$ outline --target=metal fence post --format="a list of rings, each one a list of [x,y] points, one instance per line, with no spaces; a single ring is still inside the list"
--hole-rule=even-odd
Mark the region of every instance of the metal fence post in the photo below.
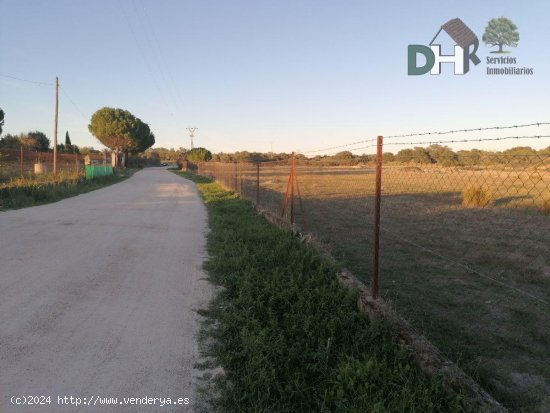
[[[23,148],[21,145],[20,150],[20,179],[23,180]]]
[[[244,198],[243,192],[243,167],[241,164],[239,167],[239,182],[240,180],[239,189],[241,198]]]
[[[259,206],[260,196],[260,165],[258,162],[256,165],[256,205]]]
[[[235,163],[234,172],[234,184],[233,188],[234,192],[237,192],[238,186],[238,165],[239,164]]]
[[[290,220],[292,226],[294,223],[294,193],[295,171],[295,158],[294,151],[292,154],[291,167],[290,196]]]
[[[282,208],[281,217],[284,218],[287,205],[290,200],[290,220],[291,226],[294,222],[294,194],[295,170],[294,153],[292,153],[289,176],[286,189],[284,196]]]
[[[375,195],[374,222],[374,231],[373,238],[374,242],[373,249],[373,272],[371,280],[371,294],[374,299],[378,298],[379,288],[378,280],[379,272],[379,260],[380,238],[380,216],[381,194],[382,166],[383,137],[378,135],[377,140],[376,174]]]

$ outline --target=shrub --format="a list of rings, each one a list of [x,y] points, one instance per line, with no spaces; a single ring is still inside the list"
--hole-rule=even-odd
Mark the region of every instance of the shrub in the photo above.
[[[492,194],[489,188],[486,186],[478,184],[473,184],[464,189],[462,195],[463,201],[463,205],[467,207],[484,207],[490,204],[492,198]]]

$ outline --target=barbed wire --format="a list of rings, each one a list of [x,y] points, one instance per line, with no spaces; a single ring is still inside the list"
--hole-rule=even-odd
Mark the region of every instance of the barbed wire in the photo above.
[[[301,152],[303,154],[314,153],[331,150],[348,147],[351,146],[358,144],[372,142],[377,140],[377,138],[372,138],[374,139],[370,139],[358,141],[346,144],[339,145],[331,147],[314,150],[309,151]]]
[[[496,141],[516,139],[516,140],[529,139],[533,139],[550,138],[550,135],[531,135],[529,136],[513,136],[493,138],[486,138],[464,139],[442,140],[437,141],[403,142],[384,142],[384,147],[392,145],[393,146],[402,145],[413,146],[441,144],[454,143],[480,142],[491,141]],[[361,150],[373,148],[377,148],[377,144],[373,144],[371,145],[353,148],[350,148],[350,150]]]
[[[383,136],[384,140],[403,137],[425,136],[430,135],[443,135],[459,133],[464,133],[485,131],[492,130],[500,130],[524,128],[538,126],[536,127],[550,125],[550,122],[535,122],[535,123],[501,126],[482,127],[461,129],[442,131],[435,131],[416,133],[412,133],[397,135],[387,135]],[[378,139],[374,138],[371,138],[334,146],[302,152],[302,154],[308,154],[344,148],[364,143],[374,142]],[[451,140],[446,142],[440,142],[442,143],[471,142],[468,140]],[[376,145],[367,146],[358,148],[350,148],[350,150],[366,149],[367,148],[376,147]],[[398,143],[401,144],[410,145],[418,143],[405,142],[407,143]],[[471,140],[475,142],[479,140]]]
[[[425,136],[428,135],[442,135],[458,133],[464,133],[484,131],[491,130],[499,130],[521,128],[537,126],[538,127],[546,125],[550,125],[550,122],[537,122],[535,123],[524,124],[516,125],[502,126],[480,127],[476,128],[460,129],[444,131],[434,131],[417,133],[413,133],[397,135],[390,135],[384,136],[384,139],[389,139],[403,137]]]
[[[10,79],[28,83],[41,85],[46,86],[53,86],[53,84],[51,83],[49,83],[37,81],[25,79],[9,75],[4,74],[0,74],[0,77],[8,78]]]
[[[492,138],[459,139],[447,140],[433,141],[411,142],[384,142],[384,146],[393,145],[429,145],[451,143],[479,142],[490,141],[497,141],[515,139],[521,140],[522,139],[535,139],[546,138],[550,137],[550,135],[533,135],[529,136],[512,136]]]

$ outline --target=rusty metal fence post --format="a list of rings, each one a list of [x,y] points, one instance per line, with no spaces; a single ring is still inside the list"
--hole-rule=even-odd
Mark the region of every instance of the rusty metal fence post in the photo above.
[[[24,177],[23,172],[23,148],[21,145],[20,150],[20,178],[22,181]]]
[[[375,194],[374,217],[373,252],[373,272],[371,280],[371,294],[374,299],[378,298],[379,286],[378,280],[379,272],[379,260],[380,238],[380,217],[381,195],[382,165],[383,136],[378,136],[377,139],[376,173]]]
[[[234,177],[233,188],[234,192],[237,192],[238,184],[238,165],[239,164],[235,163],[234,170]]]
[[[256,205],[259,206],[260,200],[260,165],[259,161],[256,165]]]
[[[281,217],[284,218],[285,213],[287,204],[290,203],[290,224],[293,225],[294,223],[294,196],[295,174],[295,155],[293,151],[291,160],[290,171],[287,185],[284,197],[282,210]]]
[[[239,164],[239,191],[240,197],[244,199],[245,198],[243,189],[243,165],[241,164]]]
[[[291,167],[291,175],[290,202],[290,221],[293,226],[294,223],[294,191],[295,169],[295,156],[293,152],[292,154]]]

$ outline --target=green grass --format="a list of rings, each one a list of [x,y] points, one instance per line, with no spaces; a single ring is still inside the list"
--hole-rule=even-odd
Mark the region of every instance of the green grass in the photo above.
[[[95,190],[121,181],[127,178],[133,174],[133,170],[120,170],[115,172],[115,175],[96,178],[92,180],[85,180],[82,175],[66,174],[68,175],[61,174],[56,178],[47,179],[47,177],[40,177],[40,179],[13,180],[0,186],[0,210],[14,209],[39,205],[59,201],[59,200]]]
[[[175,172],[184,177],[194,180],[208,208],[211,231],[208,240],[209,259],[205,265],[211,281],[224,287],[204,314],[208,317],[205,333],[210,339],[209,353],[225,372],[217,387],[218,397],[211,407],[216,411],[231,412],[448,412],[462,411],[459,396],[447,394],[437,379],[428,379],[415,368],[408,355],[389,339],[383,325],[370,323],[356,308],[357,295],[339,286],[335,276],[336,269],[311,248],[299,242],[291,233],[279,230],[254,211],[250,204],[205,178],[186,173]]]
[[[390,165],[384,170],[382,181],[380,290],[383,297],[403,317],[511,411],[547,411],[550,401],[550,310],[548,306],[510,288],[516,288],[550,302],[550,220],[545,202],[550,199],[550,157],[543,162],[532,165],[514,164],[477,167],[446,168],[424,165],[408,166]],[[298,225],[327,245],[340,263],[368,284],[372,272],[373,206],[374,173],[369,169],[298,167],[297,174],[305,215],[301,214],[300,203],[296,202],[295,215]],[[280,215],[290,167],[262,165],[260,180],[260,207]],[[485,208],[463,207],[462,193],[468,186],[477,184],[489,188],[494,200]],[[244,198],[256,200],[256,169],[251,166],[244,175]],[[212,172],[228,187],[235,186],[234,165],[212,167]],[[498,281],[493,281],[470,271],[455,262],[465,263],[471,268]],[[427,251],[431,250],[451,259],[444,259]]]

